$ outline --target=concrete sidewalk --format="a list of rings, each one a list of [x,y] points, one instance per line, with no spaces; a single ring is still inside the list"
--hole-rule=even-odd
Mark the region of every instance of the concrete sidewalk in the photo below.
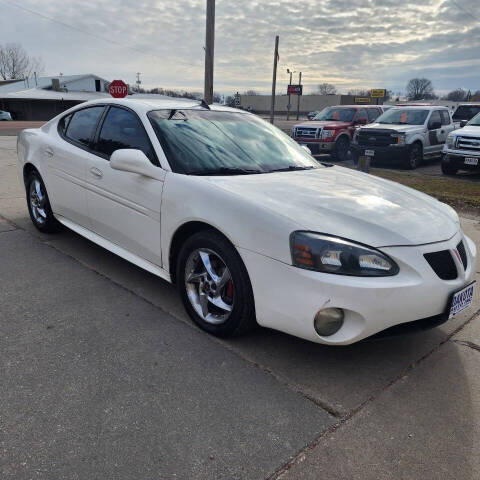
[[[479,297],[472,310],[430,332],[337,348],[324,347],[264,329],[237,340],[219,341],[197,330],[188,320],[173,287],[69,231],[53,236],[40,235],[31,225],[26,208],[24,194],[15,176],[15,137],[0,138],[0,215],[9,221],[0,222],[0,348],[2,391],[0,395],[0,478],[219,478],[404,479],[478,479],[480,446],[480,350]],[[462,225],[480,248],[480,224],[477,218],[462,218]]]

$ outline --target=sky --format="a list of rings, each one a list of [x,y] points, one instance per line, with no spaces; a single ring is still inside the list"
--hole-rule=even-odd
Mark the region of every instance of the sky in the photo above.
[[[319,83],[332,82],[341,93],[360,88],[387,88],[402,93],[410,77],[425,77],[432,80],[436,92],[442,94],[457,88],[480,90],[480,0],[216,0],[216,9],[214,87],[217,92],[227,94],[253,89],[263,94],[271,91],[274,37],[280,35],[277,92],[283,92],[288,82],[287,68],[301,71],[305,93],[313,91]],[[191,91],[202,91],[204,72],[205,0],[4,0],[0,0],[0,44],[19,42],[31,56],[41,56],[47,75],[93,73],[110,80],[118,78],[133,85],[136,72],[141,72],[142,86],[185,89]]]

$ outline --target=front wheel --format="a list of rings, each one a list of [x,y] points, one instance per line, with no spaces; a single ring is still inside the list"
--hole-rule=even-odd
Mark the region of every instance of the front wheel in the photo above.
[[[184,306],[192,320],[202,329],[217,336],[226,337],[239,335],[251,329],[256,325],[253,293],[247,271],[238,253],[230,243],[221,235],[212,231],[202,231],[189,238],[182,247],[178,258],[176,276],[179,290]]]
[[[43,181],[39,173],[33,170],[29,175],[26,181],[26,196],[28,209],[30,216],[32,222],[37,229],[44,233],[49,233],[58,231],[61,225],[55,218],[53,214],[47,192]]]
[[[442,173],[445,175],[454,175],[458,172],[458,168],[455,166],[449,163],[442,161],[441,166]]]
[[[415,169],[420,165],[423,158],[423,151],[422,146],[418,143],[414,143],[410,148],[410,152],[409,150],[407,165],[406,165],[408,169]]]
[[[332,159],[339,161],[344,161],[347,159],[348,153],[350,146],[350,142],[348,138],[343,134],[335,143],[332,153]]]

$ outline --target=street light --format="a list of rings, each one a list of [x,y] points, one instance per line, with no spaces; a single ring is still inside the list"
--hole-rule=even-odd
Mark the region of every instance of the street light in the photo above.
[[[287,120],[289,120],[289,117],[291,105],[291,95],[292,94],[288,93],[288,97],[287,114]],[[290,78],[289,85],[293,84],[292,83],[292,76],[294,72],[295,74],[295,70],[287,68],[287,74],[291,75],[290,76]]]

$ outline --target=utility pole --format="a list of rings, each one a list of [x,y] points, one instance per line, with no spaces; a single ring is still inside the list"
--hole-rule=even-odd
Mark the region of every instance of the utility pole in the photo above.
[[[38,86],[37,79],[37,74],[38,73],[34,72],[35,83],[36,87]]]
[[[276,78],[277,70],[278,58],[278,54],[279,36],[277,35],[275,39],[274,60],[273,68],[272,91],[271,102],[270,123],[272,124],[274,123],[275,101]]]
[[[290,111],[291,107],[291,95],[288,91],[288,97],[287,116],[287,120],[289,120]],[[287,69],[287,73],[291,74],[290,75],[290,79],[289,84],[290,86],[292,83],[292,75],[294,72],[294,70]]]
[[[299,120],[300,102],[301,95],[299,94],[298,93],[297,100],[297,109],[296,120]],[[301,87],[302,76],[302,72],[299,72],[299,84]]]
[[[205,57],[205,67],[204,90],[204,99],[207,104],[213,104],[213,82],[214,60],[214,43],[215,21],[215,0],[207,0],[206,23]]]
[[[141,81],[140,78],[141,73],[139,72],[137,72],[136,75],[137,81],[136,79],[137,91],[138,93],[140,90]]]

